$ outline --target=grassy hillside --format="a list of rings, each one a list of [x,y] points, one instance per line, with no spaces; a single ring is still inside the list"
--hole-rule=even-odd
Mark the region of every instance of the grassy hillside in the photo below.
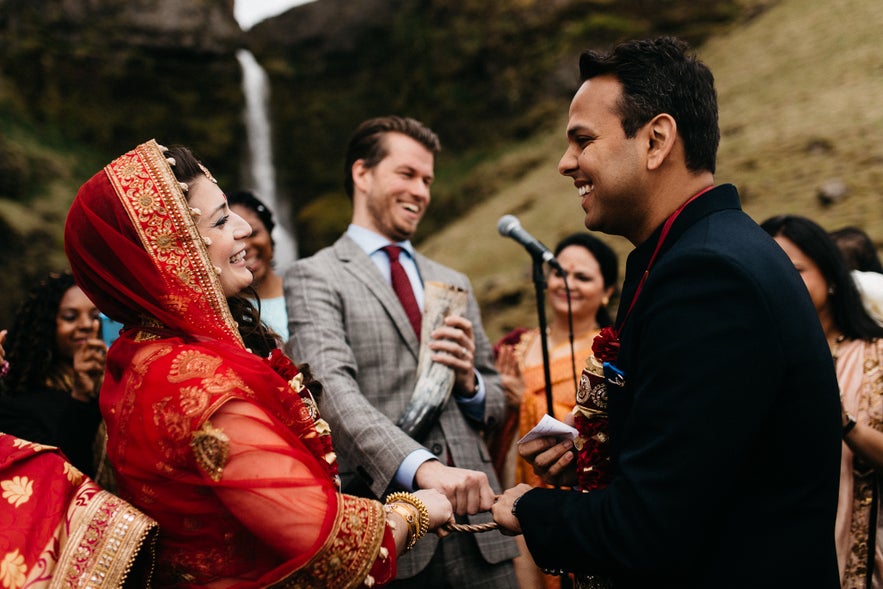
[[[860,225],[876,239],[883,241],[883,57],[878,32],[883,29],[883,4],[877,0],[783,0],[759,16],[704,45],[698,53],[711,67],[717,80],[723,134],[716,181],[736,183],[742,193],[745,210],[758,222],[774,214],[787,212],[808,215],[830,230],[848,224]],[[472,280],[484,312],[485,326],[492,340],[514,325],[535,324],[535,303],[529,258],[519,245],[498,235],[495,224],[502,214],[517,214],[526,228],[550,247],[565,234],[583,229],[583,211],[570,181],[557,174],[557,162],[565,146],[564,133],[567,105],[562,102],[559,129],[513,147],[501,160],[503,170],[507,159],[538,162],[532,168],[461,219],[425,239],[423,249],[428,254],[467,273]],[[845,182],[850,192],[844,200],[826,208],[820,205],[816,196],[819,186],[835,177]],[[622,263],[632,245],[619,237],[601,236],[620,253]]]

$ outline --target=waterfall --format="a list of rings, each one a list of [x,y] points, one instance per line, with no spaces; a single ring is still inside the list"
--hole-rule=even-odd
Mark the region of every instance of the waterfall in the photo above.
[[[283,269],[297,258],[297,245],[290,227],[290,207],[288,202],[284,202],[277,198],[276,182],[269,113],[269,77],[250,51],[239,49],[236,55],[242,69],[245,106],[244,119],[247,133],[248,149],[248,162],[246,178],[249,187],[270,209],[273,214],[276,225],[272,235],[275,243],[275,257],[277,269]]]

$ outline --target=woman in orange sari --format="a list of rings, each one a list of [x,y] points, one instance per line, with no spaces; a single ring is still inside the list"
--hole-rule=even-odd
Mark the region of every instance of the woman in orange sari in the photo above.
[[[65,246],[77,283],[106,315],[126,326],[108,352],[107,369],[99,400],[108,431],[108,456],[116,472],[120,494],[157,521],[160,529],[155,580],[156,587],[209,587],[245,589],[261,587],[362,587],[394,579],[396,556],[427,532],[452,520],[451,506],[441,493],[423,491],[390,495],[385,504],[340,493],[329,428],[319,416],[312,394],[320,389],[304,367],[297,367],[281,353],[272,333],[259,321],[251,304],[236,295],[253,280],[244,260],[250,225],[229,210],[225,196],[208,171],[184,148],[167,149],[151,141],[116,159],[82,186],[67,216]]]
[[[573,410],[576,401],[575,372],[579,373],[590,355],[592,343],[601,328],[612,324],[607,308],[615,291],[618,277],[618,259],[612,249],[600,240],[586,233],[576,233],[564,238],[555,246],[555,255],[565,274],[553,270],[547,279],[547,299],[552,312],[552,319],[547,330],[554,416],[561,421]],[[524,482],[538,487],[544,484],[515,450],[515,441],[532,429],[548,411],[539,328],[520,329],[508,333],[496,346],[496,366],[501,375],[509,406],[506,420],[490,447],[495,466],[505,489]],[[522,588],[539,586],[541,577],[548,587],[560,587],[560,578],[542,574],[532,561],[526,547],[522,546],[522,555],[516,561],[516,569]],[[570,341],[571,332],[565,279],[570,291],[570,314],[572,318],[573,346]]]

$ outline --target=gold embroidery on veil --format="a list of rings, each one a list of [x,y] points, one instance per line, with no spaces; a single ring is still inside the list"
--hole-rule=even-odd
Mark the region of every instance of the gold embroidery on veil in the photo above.
[[[105,172],[128,215],[148,255],[165,276],[175,277],[194,297],[175,296],[173,300],[166,300],[167,307],[185,318],[192,302],[199,299],[208,300],[213,316],[222,319],[221,325],[226,335],[241,344],[242,340],[225,298],[218,278],[212,270],[212,266],[194,221],[186,198],[169,165],[155,141],[150,141],[105,166]]]

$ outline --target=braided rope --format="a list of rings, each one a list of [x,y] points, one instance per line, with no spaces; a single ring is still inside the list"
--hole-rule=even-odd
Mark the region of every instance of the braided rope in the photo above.
[[[443,530],[451,532],[480,533],[494,530],[499,528],[499,524],[496,522],[487,522],[489,523],[477,524],[463,524],[449,523],[442,526]]]

